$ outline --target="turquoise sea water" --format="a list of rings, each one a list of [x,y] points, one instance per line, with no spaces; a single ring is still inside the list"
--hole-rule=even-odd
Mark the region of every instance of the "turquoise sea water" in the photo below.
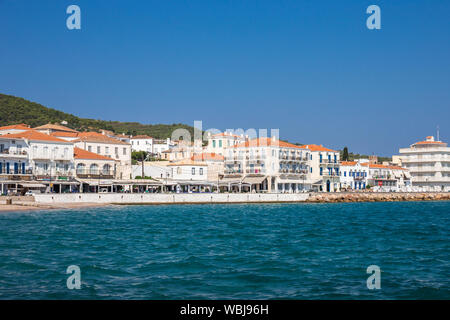
[[[0,299],[285,299],[450,299],[450,202],[394,202],[386,203],[291,204],[124,206],[70,210],[0,213]],[[69,290],[66,285],[68,265],[78,265],[81,269],[81,290]],[[381,290],[367,290],[367,267],[374,264],[381,268]]]

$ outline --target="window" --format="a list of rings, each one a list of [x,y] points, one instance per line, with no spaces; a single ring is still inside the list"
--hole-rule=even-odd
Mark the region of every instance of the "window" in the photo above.
[[[322,154],[320,154],[320,158],[319,159],[320,163],[322,163]],[[322,170],[321,169],[321,171],[322,171]]]
[[[109,154],[109,147],[105,147],[105,154]]]
[[[344,173],[344,177],[346,177],[346,171],[342,172]]]
[[[334,163],[337,163],[337,156],[335,153],[334,158]]]
[[[91,152],[92,152],[92,147],[90,146],[88,146],[88,151]]]
[[[85,171],[85,165],[82,163],[78,163],[80,164],[77,164],[76,170],[77,174],[83,174]]]
[[[119,152],[118,151],[118,147],[115,147],[115,153],[117,156]]]
[[[219,140],[219,148],[223,147],[222,146],[222,140]]]
[[[212,145],[214,149],[216,146],[216,140],[212,140]]]
[[[101,152],[101,147],[99,146],[97,146],[97,154],[100,154]]]
[[[203,168],[199,168],[199,174],[202,175],[203,175]]]
[[[96,164],[91,164],[90,167],[90,174],[98,174],[98,165]]]
[[[324,168],[320,167],[320,174],[322,177],[323,173],[323,169]]]
[[[126,149],[127,148],[123,148],[123,155],[126,155],[127,154]]]
[[[102,172],[104,175],[108,175],[110,173],[111,167],[109,164],[105,164],[103,167]]]
[[[195,175],[195,167],[192,167],[192,175]]]

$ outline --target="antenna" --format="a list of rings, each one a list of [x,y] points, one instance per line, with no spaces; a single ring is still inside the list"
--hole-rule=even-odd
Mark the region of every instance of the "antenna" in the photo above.
[[[439,132],[439,125],[437,125],[437,141],[440,141]]]

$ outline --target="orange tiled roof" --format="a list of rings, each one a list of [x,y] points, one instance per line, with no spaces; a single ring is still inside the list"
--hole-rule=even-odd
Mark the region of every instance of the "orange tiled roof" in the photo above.
[[[277,146],[285,148],[301,148],[301,147],[290,143],[278,140],[273,141],[273,139],[269,137],[266,137],[262,138],[258,138],[246,141],[242,143],[240,143],[234,146],[231,147],[234,148],[239,148],[258,147],[273,146]]]
[[[413,144],[414,145],[430,144],[445,144],[444,142],[438,141],[420,141]]]
[[[22,123],[22,124],[9,125],[7,126],[0,127],[0,130],[17,129],[22,130],[30,130],[30,127],[27,125]]]
[[[8,134],[2,135],[2,138],[9,138],[11,139],[16,138],[27,139],[33,141],[48,141],[66,143],[72,143],[65,140],[59,139],[32,129],[23,132],[11,134]]]
[[[407,170],[407,169],[402,167],[396,166],[390,166],[379,164],[367,163],[363,163],[362,166],[369,166],[369,168],[377,168],[384,169],[401,170]]]
[[[322,145],[308,144],[310,145],[305,145],[301,146],[301,148],[308,149],[312,151],[316,151],[333,152],[338,152],[338,151],[323,147]]]
[[[341,161],[340,164],[342,166],[354,166],[358,163],[355,161]]]
[[[81,132],[79,133],[78,134],[78,139],[77,139],[72,142],[97,142],[102,143],[119,144],[123,144],[128,145],[130,144],[117,139],[109,137],[100,133],[94,132]]]
[[[74,149],[74,158],[76,159],[80,159],[99,160],[107,160],[114,161],[114,160],[108,157],[97,154],[80,148],[76,147]]]
[[[47,124],[33,128],[36,130],[52,129],[53,130],[71,132],[79,132],[75,130],[61,125],[53,124],[49,123]]]
[[[221,133],[213,134],[212,137],[229,137],[240,138],[244,139],[244,138],[238,135],[225,132],[223,132]]]
[[[191,160],[196,161],[205,161],[209,160],[222,161],[224,160],[224,156],[214,153],[198,153],[200,154],[196,154],[191,157]]]
[[[74,132],[68,132],[60,131],[58,132],[54,132],[50,133],[51,136],[58,137],[78,137],[78,133]]]

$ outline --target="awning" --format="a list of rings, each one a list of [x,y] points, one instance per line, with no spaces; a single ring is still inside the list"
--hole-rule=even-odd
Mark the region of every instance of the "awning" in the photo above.
[[[260,184],[267,178],[264,176],[262,177],[245,177],[242,182],[244,183],[251,184]]]
[[[399,172],[395,171],[393,173],[395,177],[395,178],[399,178],[399,180],[402,176],[403,175]]]
[[[404,171],[404,174],[407,179],[411,179],[411,175],[409,171]]]
[[[24,184],[20,184],[20,186],[28,188],[43,188],[47,186],[43,184],[34,183],[34,184],[32,183],[28,184],[22,183]]]

